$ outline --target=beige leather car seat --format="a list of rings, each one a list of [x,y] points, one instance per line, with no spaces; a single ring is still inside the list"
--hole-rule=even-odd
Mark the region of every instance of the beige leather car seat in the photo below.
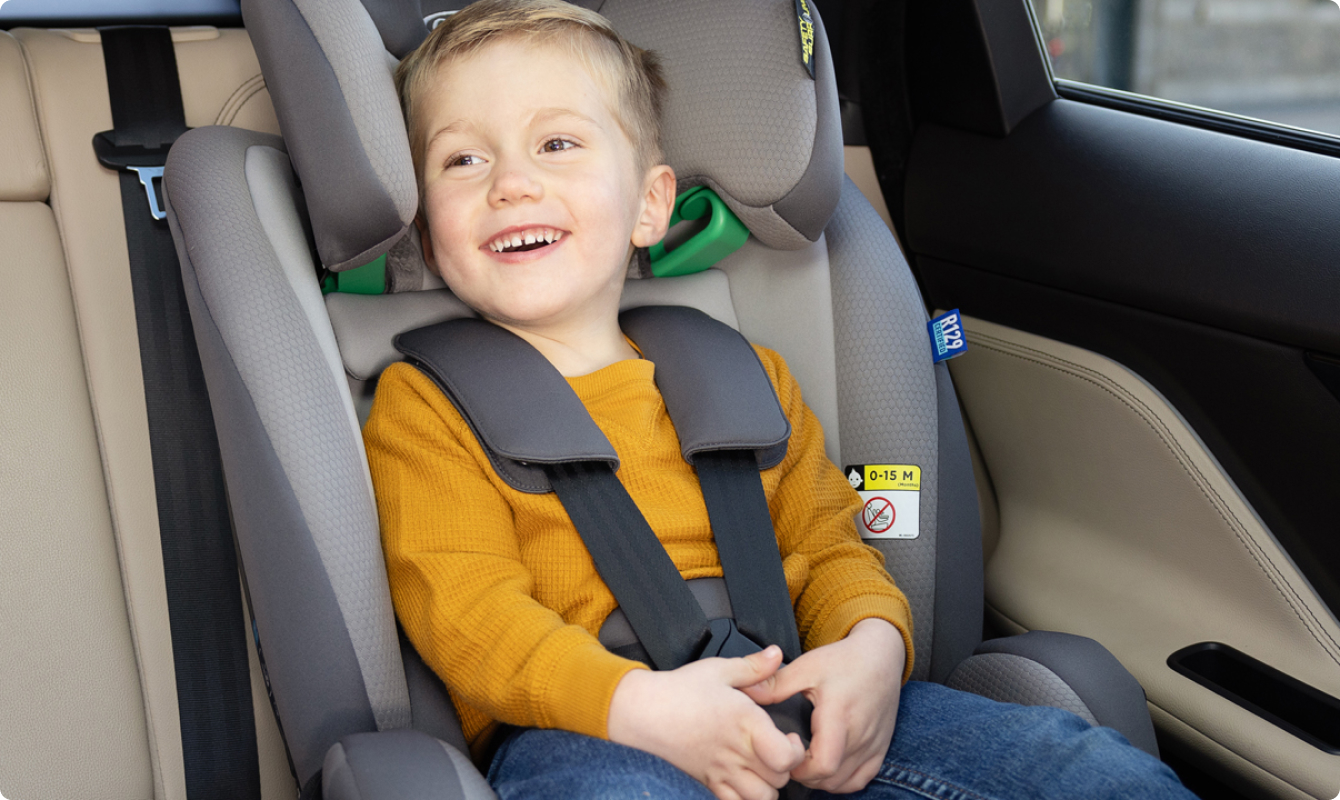
[[[0,278],[7,289],[0,298],[0,401],[7,412],[0,426],[0,781],[0,795],[15,800],[62,798],[185,798],[180,731],[145,408],[118,177],[97,163],[90,145],[93,134],[112,127],[100,37],[95,30],[18,30],[0,33]],[[249,39],[244,31],[188,28],[173,31],[188,125],[232,124],[263,131],[277,131],[276,121]],[[292,796],[295,792],[253,653],[253,688],[264,797]]]

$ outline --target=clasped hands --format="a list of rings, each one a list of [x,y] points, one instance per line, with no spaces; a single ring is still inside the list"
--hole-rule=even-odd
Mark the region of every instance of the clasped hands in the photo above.
[[[863,789],[879,770],[893,734],[906,652],[900,632],[884,620],[866,619],[854,626],[845,639],[807,652],[783,668],[781,651],[774,646],[744,658],[709,658],[666,672],[633,670],[620,681],[611,703],[607,729],[611,740],[661,756],[705,784],[720,800],[772,800],[789,779],[839,795]],[[815,707],[811,720],[812,740],[807,751],[797,735],[780,733],[762,706],[776,703],[802,692]]]

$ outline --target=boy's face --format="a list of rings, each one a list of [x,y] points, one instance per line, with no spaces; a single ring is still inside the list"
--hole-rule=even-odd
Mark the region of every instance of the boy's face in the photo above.
[[[632,246],[649,246],[663,238],[674,195],[673,171],[662,165],[645,171],[636,162],[634,149],[610,110],[615,99],[578,59],[557,47],[502,40],[447,65],[421,98],[426,135],[422,218],[424,249],[428,263],[460,298],[487,319],[530,330],[614,320]]]

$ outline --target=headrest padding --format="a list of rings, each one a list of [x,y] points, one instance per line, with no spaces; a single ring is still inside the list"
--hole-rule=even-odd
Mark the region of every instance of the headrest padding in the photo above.
[[[841,126],[833,68],[821,22],[811,3],[815,25],[815,79],[811,79],[801,59],[799,27],[793,0],[680,0],[672,4],[642,0],[609,0],[599,9],[628,41],[660,54],[670,88],[663,133],[668,163],[675,168],[682,188],[703,184],[713,187],[758,239],[777,249],[799,249],[817,240],[837,204],[843,171]]]
[[[404,0],[362,0],[362,4],[379,32],[385,49],[398,59],[402,59],[417,47],[426,37],[428,32],[418,3]]]
[[[417,192],[409,148],[392,76],[396,60],[384,47],[383,36],[359,0],[243,0],[243,11],[296,170],[301,177],[321,261],[333,272],[360,266],[383,254],[407,231],[417,209]]]
[[[49,183],[34,105],[28,86],[28,73],[22,51],[17,41],[8,32],[0,32],[0,139],[4,144],[4,152],[0,157],[0,201],[45,201],[49,193]]]

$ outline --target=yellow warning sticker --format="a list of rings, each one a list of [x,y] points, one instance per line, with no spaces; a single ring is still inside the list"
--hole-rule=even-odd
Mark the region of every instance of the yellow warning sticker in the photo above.
[[[865,491],[888,490],[907,490],[920,491],[921,469],[914,465],[878,464],[849,466],[846,473],[854,488]],[[859,482],[851,476],[853,469],[857,471]]]
[[[862,510],[857,516],[858,529],[862,537],[868,539],[916,539],[919,535],[919,507],[921,470],[917,465],[874,464],[870,465],[848,465],[844,471],[851,486],[856,489],[862,500]]]

